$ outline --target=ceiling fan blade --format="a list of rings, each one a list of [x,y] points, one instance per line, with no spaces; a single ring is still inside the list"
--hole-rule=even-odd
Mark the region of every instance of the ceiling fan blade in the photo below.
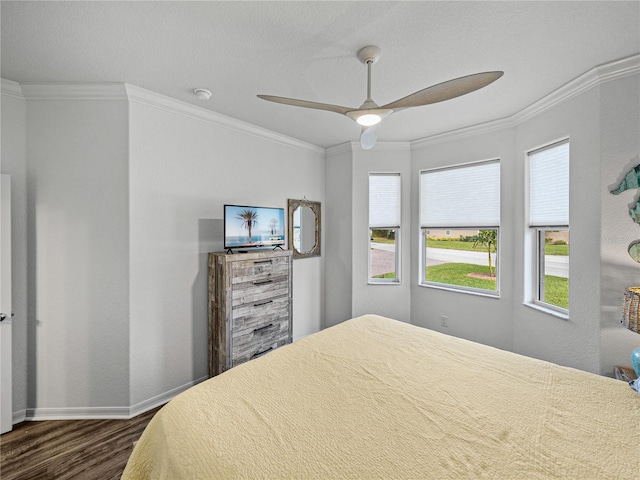
[[[469,75],[451,80],[423,89],[396,101],[380,107],[384,109],[397,109],[427,105],[455,98],[477,90],[486,86],[500,78],[504,72],[500,71],[493,71]]]
[[[365,150],[370,150],[375,146],[377,138],[376,131],[376,126],[372,126],[368,127],[363,127],[361,131],[361,136],[360,141],[361,147]]]
[[[346,115],[347,112],[355,110],[354,109],[337,105],[314,102],[284,97],[265,95],[256,95],[260,98],[268,101],[295,106],[316,109],[330,111]]]

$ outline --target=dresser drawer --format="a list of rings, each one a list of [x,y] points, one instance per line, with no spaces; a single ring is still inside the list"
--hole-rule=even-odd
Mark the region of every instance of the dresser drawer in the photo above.
[[[251,306],[265,302],[275,297],[286,296],[289,294],[289,278],[285,276],[265,278],[235,284],[232,287],[232,305],[234,309],[243,305],[251,305]]]
[[[277,257],[269,259],[246,260],[233,262],[231,269],[231,283],[234,285],[240,283],[254,283],[268,280],[275,277],[287,277],[289,273],[289,269],[290,257]]]
[[[285,345],[289,342],[288,321],[285,320],[281,321],[274,321],[242,335],[233,335],[231,351],[232,361],[232,367],[261,356],[281,346]]]
[[[288,294],[267,300],[245,304],[233,309],[232,314],[232,327],[233,336],[242,336],[266,325],[276,322],[288,322],[290,305]]]

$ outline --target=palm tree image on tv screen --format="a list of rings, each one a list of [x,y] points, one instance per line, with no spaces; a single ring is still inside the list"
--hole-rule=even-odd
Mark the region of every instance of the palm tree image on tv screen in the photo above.
[[[253,226],[257,224],[257,214],[254,210],[246,209],[241,212],[238,216],[239,219],[242,220],[242,226],[248,230],[248,243],[251,244],[252,242],[252,230]]]
[[[225,209],[225,248],[260,247],[279,246],[284,244],[284,209],[261,207],[231,206],[226,204]]]

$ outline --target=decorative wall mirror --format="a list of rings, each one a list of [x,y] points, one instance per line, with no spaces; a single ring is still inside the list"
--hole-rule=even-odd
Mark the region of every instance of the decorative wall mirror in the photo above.
[[[320,236],[321,220],[321,206],[320,202],[310,201],[305,199],[300,200],[288,199],[288,236],[294,259],[313,257],[321,254]]]

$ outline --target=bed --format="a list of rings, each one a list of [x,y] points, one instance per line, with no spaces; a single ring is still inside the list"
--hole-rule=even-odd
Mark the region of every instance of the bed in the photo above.
[[[156,414],[143,433],[126,466],[122,479],[204,479],[263,478],[286,479],[395,479],[497,478],[502,479],[640,479],[640,396],[627,383],[507,352],[375,315],[365,315],[327,329],[227,371],[178,395]]]

